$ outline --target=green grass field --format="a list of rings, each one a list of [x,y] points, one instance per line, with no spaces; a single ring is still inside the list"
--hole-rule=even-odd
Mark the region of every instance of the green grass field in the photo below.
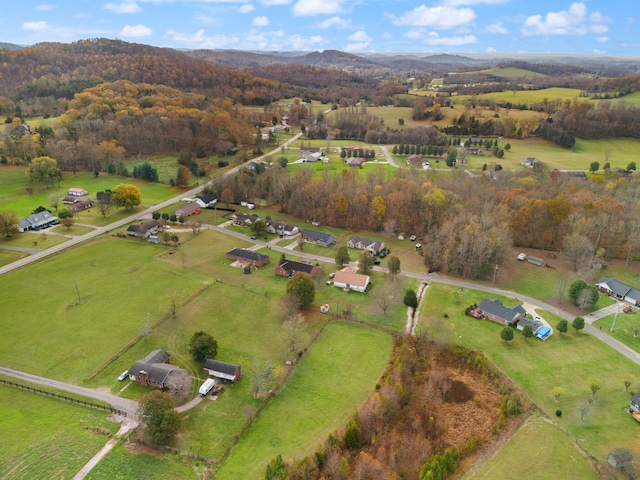
[[[539,78],[547,77],[547,75],[532,71],[513,67],[496,67],[488,69],[471,72],[466,72],[469,74],[488,74],[505,78],[518,79],[524,81]]]
[[[85,478],[89,480],[131,480],[150,479],[170,480],[177,479],[194,480],[204,478],[206,468],[201,462],[181,456],[165,453],[161,456],[142,453],[138,454],[130,454],[123,446],[118,445],[102,460],[94,468]]]
[[[0,404],[0,435],[2,447],[0,451],[0,478],[7,479],[48,478],[72,478],[94,455],[118,429],[118,425],[108,421],[106,412],[55,399],[0,384],[1,399]]]
[[[67,241],[68,239],[59,235],[53,235],[42,232],[31,231],[29,232],[17,233],[10,237],[0,237],[0,245],[22,248],[37,249],[41,249],[43,250]]]
[[[120,183],[131,183],[137,186],[142,194],[142,204],[147,205],[153,205],[179,194],[183,190],[163,184],[145,182],[129,177],[123,177],[101,173],[99,177],[94,177],[90,172],[79,172],[75,176],[69,172],[63,172],[63,177],[59,185],[48,189],[41,185],[30,184],[26,176],[24,167],[10,166],[0,166],[0,210],[8,210],[13,212],[20,218],[31,214],[34,209],[41,205],[51,210],[49,198],[53,194],[60,199],[60,208],[64,207],[61,201],[66,195],[69,187],[81,187],[87,189],[90,197],[95,198],[96,192],[108,189],[112,189]],[[98,216],[96,209],[90,209],[81,213],[78,217],[84,220],[80,223],[90,223],[85,219]],[[114,221],[113,213],[121,209],[114,209],[108,217],[109,222]],[[33,188],[33,194],[27,194],[27,188]]]
[[[534,416],[524,424],[492,458],[477,469],[471,470],[462,477],[465,480],[508,480],[516,477],[522,480],[544,480],[567,479],[596,480],[600,478],[583,455],[567,437],[560,428],[540,417]]]
[[[540,90],[521,90],[497,92],[473,96],[469,95],[462,95],[451,97],[457,102],[463,102],[468,99],[473,98],[492,100],[499,102],[510,102],[514,104],[523,104],[530,105],[534,103],[540,103],[546,100],[567,99],[581,99],[580,94],[582,90],[567,88],[554,87]]]
[[[294,375],[257,419],[248,432],[232,450],[230,456],[216,475],[217,479],[233,479],[262,478],[267,463],[277,454],[282,454],[285,459],[300,458],[312,454],[315,448],[334,430],[342,429],[359,404],[372,392],[386,365],[392,344],[391,337],[379,331],[352,324],[338,323],[329,325],[320,338],[299,365]]]
[[[632,313],[626,313],[621,311],[616,315],[610,315],[595,322],[593,325],[600,328],[635,351],[640,353],[640,311],[636,310]]]
[[[577,333],[573,330],[563,335],[556,333],[544,342],[535,339],[525,340],[520,332],[516,332],[514,341],[506,345],[499,337],[502,326],[487,320],[476,320],[464,315],[464,308],[485,298],[495,298],[481,292],[467,290],[463,292],[443,285],[431,284],[427,290],[424,301],[420,327],[429,334],[448,339],[482,351],[544,411],[547,416],[560,424],[570,437],[597,460],[604,463],[608,453],[615,448],[633,446],[637,435],[637,422],[627,414],[630,396],[624,389],[623,380],[626,374],[636,379],[631,389],[636,391],[640,385],[640,378],[637,374],[637,365],[622,356],[600,341],[584,333]],[[601,387],[590,405],[590,383],[595,383]],[[564,388],[564,393],[557,402],[552,394],[554,387]],[[557,408],[563,411],[562,419],[556,419],[554,413]],[[553,327],[556,318],[540,312],[551,321]],[[516,302],[502,299],[507,306]],[[586,415],[581,420],[581,411],[586,408]]]

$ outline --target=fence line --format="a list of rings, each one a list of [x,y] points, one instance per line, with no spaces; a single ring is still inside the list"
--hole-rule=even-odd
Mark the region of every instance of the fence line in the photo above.
[[[0,379],[0,383],[25,390],[66,401],[93,408],[101,409],[113,413],[120,415],[127,416],[126,411],[114,407],[97,404],[55,393],[11,381]]]

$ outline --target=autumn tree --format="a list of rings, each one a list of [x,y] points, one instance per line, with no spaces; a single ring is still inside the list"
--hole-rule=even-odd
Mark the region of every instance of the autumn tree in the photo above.
[[[348,249],[349,248],[345,246],[341,246],[338,250],[335,257],[335,261],[337,266],[342,267],[346,264],[348,264],[351,260],[350,255]]]
[[[229,208],[229,204],[235,202],[234,192],[230,189],[226,189],[221,192],[220,197],[220,201],[225,203],[227,208]]]
[[[53,186],[56,180],[60,180],[61,176],[61,172],[57,165],[57,161],[51,157],[45,156],[41,156],[33,159],[27,168],[26,171],[27,178],[33,183],[44,183],[46,187]]]
[[[19,232],[19,221],[17,217],[13,212],[5,211],[0,211],[0,231],[4,236],[8,238],[15,234]]]
[[[140,190],[135,185],[129,184],[118,184],[114,189],[112,196],[112,200],[115,205],[119,207],[123,207],[127,210],[132,210],[136,206],[140,205],[142,197]]]
[[[592,257],[594,247],[590,240],[585,235],[575,232],[566,236],[563,241],[563,253],[570,259],[574,272],[578,271],[578,269],[587,263]]]
[[[189,341],[188,351],[196,362],[204,362],[209,358],[213,359],[217,354],[218,344],[212,335],[203,331],[198,331],[194,333]]]
[[[119,145],[117,139],[109,139],[111,140],[100,141],[95,147],[95,153],[102,165],[104,170],[106,170],[106,166],[110,163],[114,161],[123,159],[126,152],[125,148]]]
[[[300,300],[300,304],[301,308],[305,308],[313,303],[315,296],[315,283],[309,274],[302,272],[297,272],[293,277],[289,279],[286,286],[287,295],[296,295]]]
[[[599,294],[595,286],[589,285],[580,291],[576,303],[580,308],[581,312],[597,303],[599,296]]]
[[[372,215],[377,226],[381,226],[386,213],[387,207],[384,198],[379,195],[375,197],[371,202],[370,211]]]
[[[170,442],[178,432],[181,426],[181,418],[176,410],[174,409],[172,400],[168,393],[156,390],[144,397],[141,403],[141,412],[140,416],[142,425],[152,444],[157,445],[164,445]]]

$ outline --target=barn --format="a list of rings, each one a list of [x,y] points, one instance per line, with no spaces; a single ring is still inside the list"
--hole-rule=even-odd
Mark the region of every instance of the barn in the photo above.
[[[240,365],[233,364],[211,359],[207,359],[203,368],[208,375],[213,377],[232,382],[240,380],[242,376],[242,369]]]

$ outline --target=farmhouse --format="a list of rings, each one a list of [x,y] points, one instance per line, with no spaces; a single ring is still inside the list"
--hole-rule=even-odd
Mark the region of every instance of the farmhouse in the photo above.
[[[196,202],[203,208],[210,208],[214,206],[217,202],[217,196],[214,194],[207,194],[203,195],[197,196],[195,202]]]
[[[407,157],[407,163],[410,165],[416,165],[420,166],[425,162],[425,158],[420,155],[416,154],[412,154]]]
[[[467,154],[474,155],[480,155],[483,153],[482,149],[474,147],[470,147],[465,149],[465,153]]]
[[[315,162],[322,161],[324,156],[324,153],[320,151],[316,151],[310,152],[306,150],[301,150],[299,160],[303,162]]]
[[[224,380],[227,380],[233,382],[240,380],[242,376],[242,366],[211,359],[207,359],[203,368],[208,375]]]
[[[487,300],[489,299],[483,299],[478,308],[479,313],[491,320],[502,325],[511,325],[515,323],[526,315],[525,309],[520,305],[514,305],[510,307],[506,307],[497,299]]]
[[[232,221],[237,225],[246,227],[250,227],[252,225],[257,221],[260,220],[259,216],[256,214],[246,214],[239,212],[235,212],[231,217]]]
[[[201,213],[201,206],[198,202],[194,201],[195,202],[190,202],[184,205],[174,212],[177,217],[187,217],[193,215],[197,215]]]
[[[235,248],[228,252],[227,251],[226,257],[235,261],[256,266],[262,266],[269,263],[269,256],[262,254],[249,250],[239,248]]]
[[[279,222],[275,222],[267,221],[266,231],[273,234],[277,234],[287,236],[295,235],[299,233],[299,230],[297,226],[289,224],[284,224]]]
[[[81,199],[76,196],[68,195],[66,196],[65,196],[62,202],[65,204],[72,204],[77,202],[81,200]]]
[[[347,243],[348,247],[362,250],[366,250],[370,251],[373,255],[377,255],[385,246],[383,242],[369,239],[362,237],[356,236],[352,236]]]
[[[139,238],[147,238],[153,234],[157,234],[160,226],[159,222],[155,220],[152,220],[147,222],[136,225],[130,225],[127,230],[127,234]]]
[[[335,243],[336,239],[333,235],[323,232],[308,229],[304,229],[301,231],[301,235],[304,241],[315,244],[323,246],[329,246]]]
[[[71,196],[84,196],[89,194],[88,190],[81,188],[69,188],[68,191],[68,195]]]
[[[30,230],[38,230],[44,228],[46,228],[59,222],[57,217],[53,216],[50,212],[46,211],[33,214],[19,221],[19,231],[24,232]]]
[[[289,278],[299,272],[307,273],[312,276],[316,275],[319,269],[319,266],[308,263],[300,262],[292,260],[285,259],[282,263],[275,268],[275,273],[278,275]]]
[[[350,267],[345,267],[345,268],[335,273],[333,281],[335,287],[341,288],[347,290],[353,290],[364,293],[369,285],[370,283],[370,276],[354,273]]]
[[[526,167],[532,167],[534,166],[542,163],[542,161],[534,157],[528,157],[520,161],[520,164]]]
[[[616,280],[616,279],[603,277],[594,284],[600,292],[627,302],[633,305],[640,306],[640,290],[634,288]]]
[[[183,376],[186,372],[178,367],[170,364],[169,360],[170,356],[166,351],[159,349],[151,352],[143,359],[135,362],[129,369],[129,378],[133,381],[146,386],[152,386],[158,388],[165,388],[169,387],[174,377]]]
[[[83,199],[77,201],[70,205],[69,204],[68,210],[73,213],[76,213],[82,210],[88,209],[94,206],[94,201],[91,199]]]
[[[361,167],[365,162],[364,158],[358,157],[350,157],[345,159],[345,162],[347,166],[354,167]]]

